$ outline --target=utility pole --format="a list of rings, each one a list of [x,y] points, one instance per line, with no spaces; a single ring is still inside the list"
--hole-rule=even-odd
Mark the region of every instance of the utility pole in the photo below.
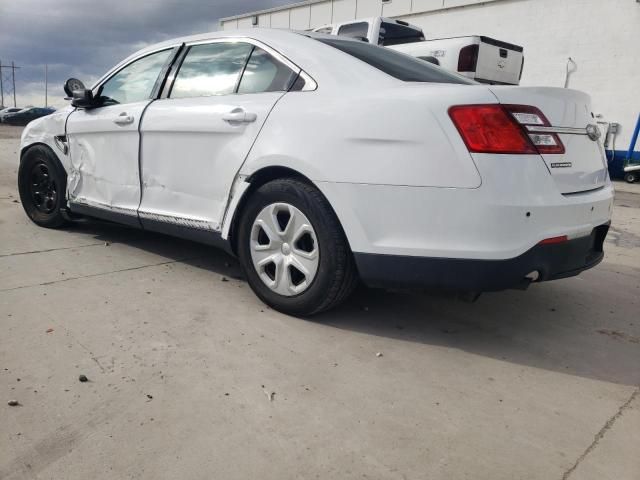
[[[4,108],[4,92],[3,85],[2,68],[2,64],[0,59],[0,106]]]
[[[49,65],[45,64],[45,108],[49,107],[48,106],[48,66]]]
[[[13,88],[14,106],[15,108],[16,106],[16,99],[15,80],[15,70],[16,68],[13,61],[12,62],[12,72]]]

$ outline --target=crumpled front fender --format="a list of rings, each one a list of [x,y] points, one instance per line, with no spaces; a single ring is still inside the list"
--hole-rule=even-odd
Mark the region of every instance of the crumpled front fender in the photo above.
[[[48,146],[53,150],[68,174],[71,164],[68,148],[65,149],[64,142],[60,141],[56,142],[56,137],[64,137],[66,134],[66,122],[68,117],[74,109],[70,106],[59,110],[49,115],[37,119],[29,123],[23,131],[21,138],[21,155],[30,146],[36,144],[43,144]]]

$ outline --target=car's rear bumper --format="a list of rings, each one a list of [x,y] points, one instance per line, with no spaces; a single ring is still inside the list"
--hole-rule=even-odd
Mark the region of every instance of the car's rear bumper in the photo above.
[[[613,186],[608,182],[601,187],[578,193],[561,194],[541,159],[499,158],[487,163],[499,163],[502,168],[483,175],[483,185],[476,189],[401,186],[319,182],[317,184],[334,209],[343,227],[352,251],[370,254],[449,259],[492,260],[507,260],[522,256],[544,239],[564,235],[572,239],[587,236],[593,229],[610,221],[613,207]],[[515,172],[509,169],[512,163],[518,166]]]
[[[593,229],[590,235],[575,238],[559,244],[539,244],[519,256],[509,259],[498,260],[425,257],[362,253],[354,253],[355,259],[361,279],[369,287],[392,288],[427,288],[476,292],[495,291],[513,288],[526,288],[534,277],[540,282],[573,276],[598,264],[603,258],[603,243],[609,228],[607,223]]]

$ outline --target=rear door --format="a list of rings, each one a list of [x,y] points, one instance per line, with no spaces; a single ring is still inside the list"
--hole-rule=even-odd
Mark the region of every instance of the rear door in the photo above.
[[[173,49],[168,48],[134,60],[104,82],[96,93],[104,97],[104,106],[91,109],[75,109],[67,119],[67,136],[69,141],[72,170],[69,175],[68,190],[72,210],[91,208],[93,215],[111,218],[115,213],[122,217],[119,221],[137,224],[137,210],[140,199],[140,184],[138,158],[139,146],[139,123],[144,110],[151,101],[156,84],[173,53]]]
[[[564,145],[564,154],[543,154],[542,157],[561,193],[566,194],[597,189],[605,185],[608,179],[608,172],[606,159],[596,122],[592,115],[590,97],[582,92],[568,89],[548,87],[501,87],[492,86],[491,90],[502,104],[531,105],[537,107],[546,117],[551,126],[529,125],[525,127],[531,134],[556,133]]]
[[[290,87],[300,71],[259,42],[251,40],[241,41],[218,40],[213,42],[189,45],[172,85],[168,85],[163,99],[155,101],[146,111],[141,127],[141,172],[143,189],[139,215],[144,227],[150,229],[164,229],[168,224],[208,231],[219,231],[232,182],[273,106]]]

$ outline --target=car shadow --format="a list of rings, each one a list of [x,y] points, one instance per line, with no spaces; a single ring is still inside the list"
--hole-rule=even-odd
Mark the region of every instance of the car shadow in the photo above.
[[[127,226],[95,219],[83,219],[66,226],[65,230],[90,237],[99,242],[104,242],[108,244],[122,243],[135,248],[176,261],[238,279],[245,279],[237,259],[218,248],[154,232],[145,231]]]
[[[455,294],[439,292],[416,293],[375,290],[359,287],[353,296],[341,307],[306,320],[336,329],[353,331],[403,341],[461,350],[473,354],[522,365],[626,385],[640,385],[640,323],[637,319],[638,306],[637,293],[638,285],[629,286],[629,278],[638,279],[638,272],[621,273],[602,265],[575,278],[533,285],[526,291],[508,291],[483,294],[476,302],[465,301]],[[244,275],[236,259],[219,249],[163,235],[98,221],[87,221],[72,225],[69,229],[105,242],[119,242],[199,268],[232,278],[243,279]]]
[[[342,309],[324,314],[317,319],[337,328],[406,341],[457,349],[478,355],[518,364],[626,385],[640,385],[640,337],[637,316],[637,305],[626,299],[624,305],[612,303],[612,293],[585,288],[585,282],[600,288],[607,272],[597,269],[583,274],[583,278],[569,279],[534,285],[527,291],[508,291],[483,294],[476,302],[470,303],[453,294],[433,292],[417,293],[377,291],[361,288]]]

